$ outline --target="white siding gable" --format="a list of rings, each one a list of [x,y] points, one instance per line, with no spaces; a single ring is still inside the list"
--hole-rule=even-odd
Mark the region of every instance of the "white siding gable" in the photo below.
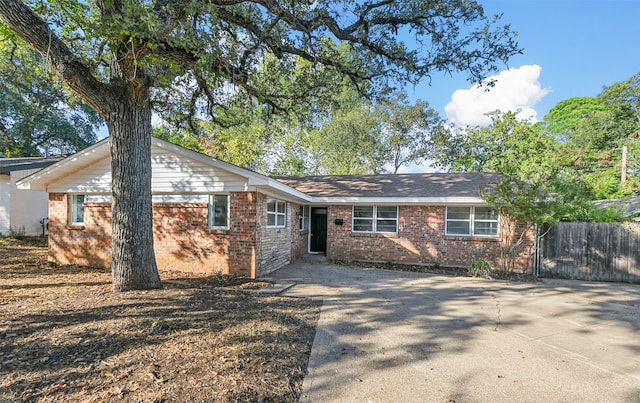
[[[152,193],[157,194],[184,194],[241,191],[248,191],[248,179],[198,160],[174,153],[170,150],[165,149],[154,144],[152,148]],[[111,172],[110,157],[98,161],[52,183],[48,187],[48,192],[77,193],[93,194],[98,193],[111,193]]]
[[[62,193],[111,193],[111,169],[110,158],[106,157],[90,165],[76,171],[49,184],[47,190],[51,193],[57,192]]]
[[[241,191],[249,191],[247,178],[227,171],[198,160],[174,153],[152,144],[152,193],[177,194],[222,192]]]

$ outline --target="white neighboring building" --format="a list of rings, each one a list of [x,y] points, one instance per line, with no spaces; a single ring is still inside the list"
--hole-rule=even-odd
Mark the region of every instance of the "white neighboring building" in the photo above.
[[[9,235],[12,230],[17,233],[32,236],[43,235],[43,219],[47,219],[48,211],[48,193],[46,192],[17,189],[16,184],[18,180],[38,171],[60,160],[60,158],[20,157],[18,158],[0,158],[0,235]]]

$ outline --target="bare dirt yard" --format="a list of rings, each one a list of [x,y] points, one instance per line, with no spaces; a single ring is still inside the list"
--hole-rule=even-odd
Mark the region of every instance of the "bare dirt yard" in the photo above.
[[[115,293],[111,291],[109,271],[85,267],[52,267],[46,263],[46,248],[41,241],[0,238],[0,402],[96,401],[155,402],[183,401],[196,402],[224,401],[289,402],[298,401],[320,310],[320,302],[309,300],[265,295],[245,290],[269,285],[235,277],[189,277],[182,273],[161,273],[165,287],[161,290]]]

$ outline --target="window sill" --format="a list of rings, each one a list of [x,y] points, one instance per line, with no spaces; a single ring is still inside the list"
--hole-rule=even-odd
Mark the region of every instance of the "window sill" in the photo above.
[[[67,229],[72,230],[85,230],[85,228],[86,228],[84,224],[68,224],[66,227]]]
[[[501,240],[500,236],[484,236],[462,235],[445,235],[445,240],[461,241],[465,241],[488,242],[498,242]]]

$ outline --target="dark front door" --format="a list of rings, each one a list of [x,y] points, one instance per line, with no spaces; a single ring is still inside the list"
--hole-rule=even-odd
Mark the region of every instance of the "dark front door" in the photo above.
[[[310,252],[326,252],[327,234],[327,208],[313,207],[311,209],[311,229]]]

